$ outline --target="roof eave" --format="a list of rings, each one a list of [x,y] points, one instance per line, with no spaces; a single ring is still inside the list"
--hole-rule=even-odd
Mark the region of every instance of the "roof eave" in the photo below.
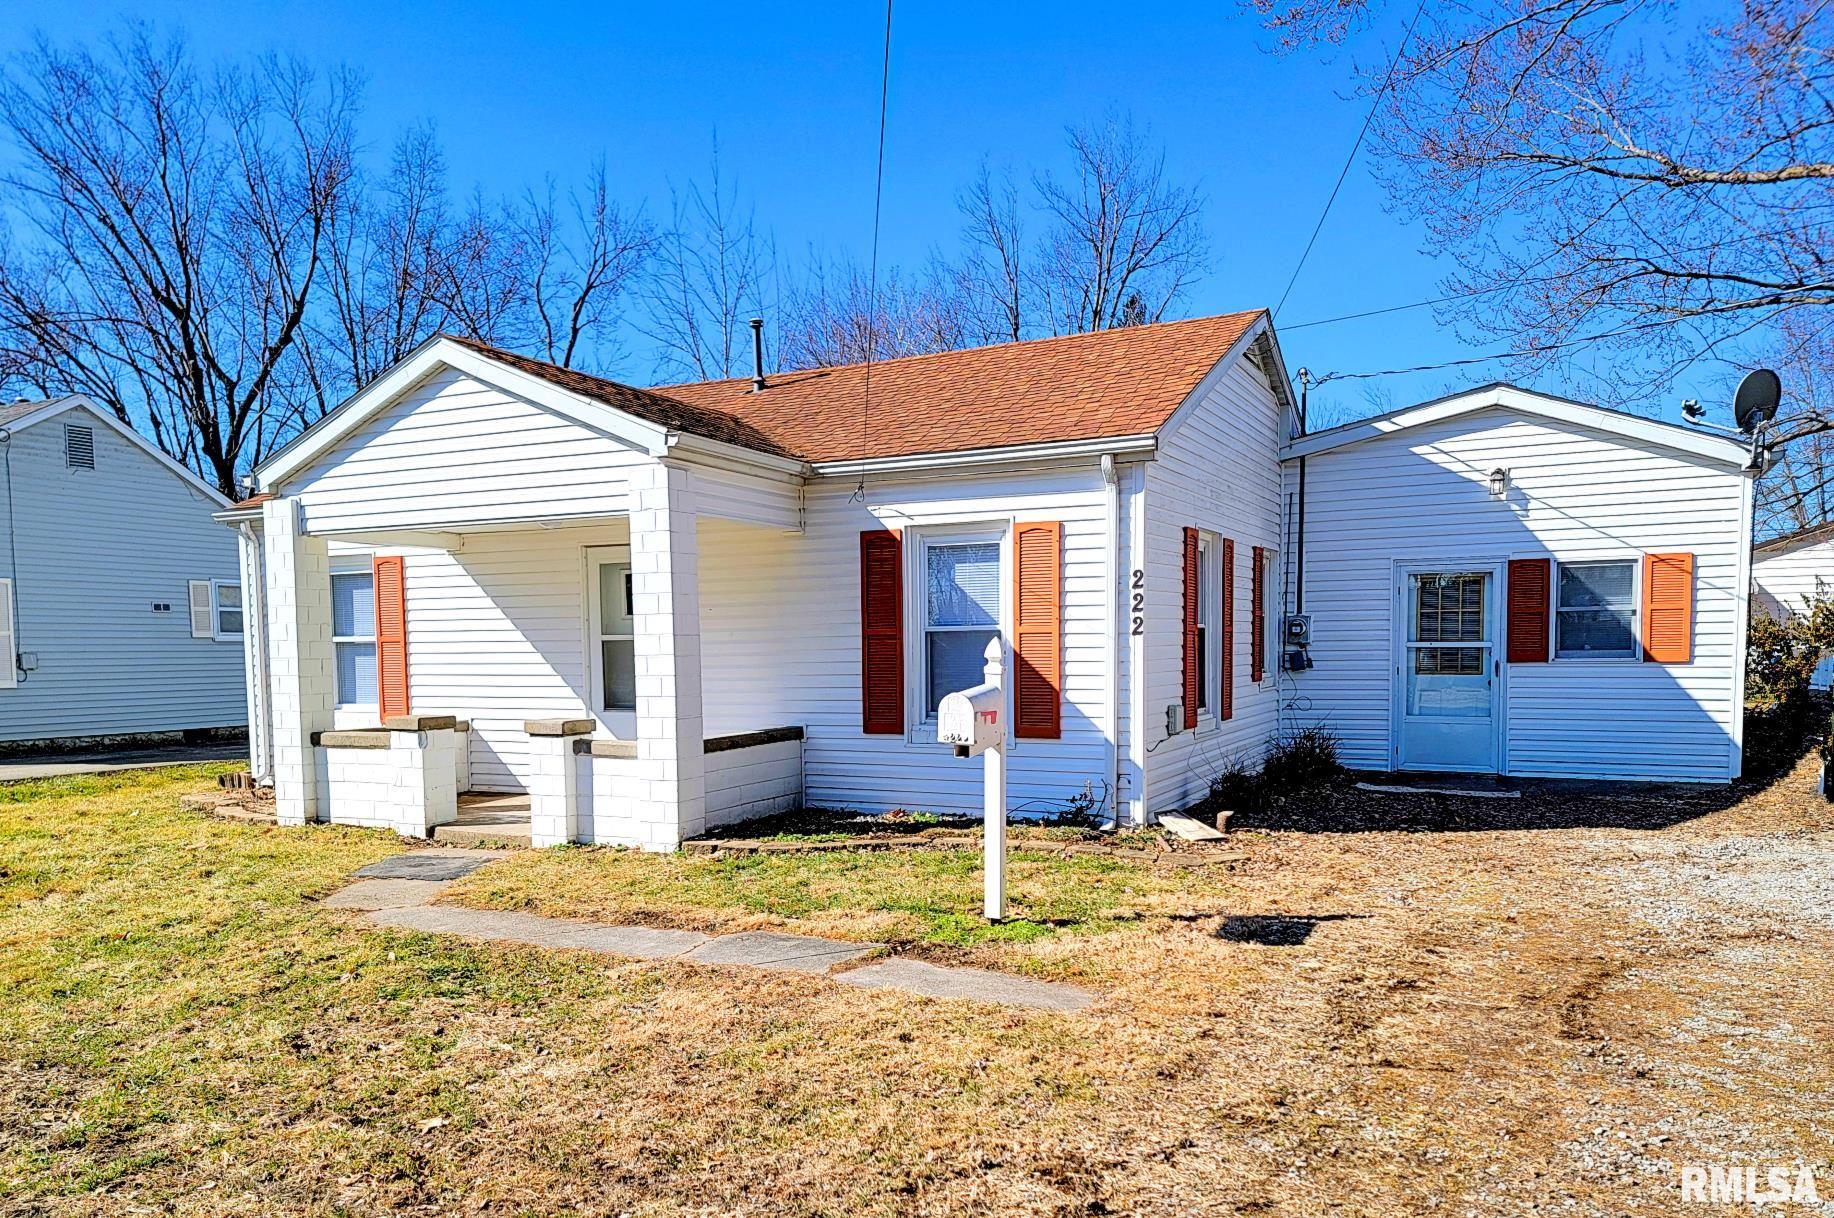
[[[860,459],[844,459],[810,462],[809,469],[814,477],[840,477],[939,470],[977,470],[986,466],[1022,462],[1048,463],[1081,461],[1108,455],[1150,459],[1157,448],[1156,432],[1117,436],[1020,444],[977,449],[947,450]]]

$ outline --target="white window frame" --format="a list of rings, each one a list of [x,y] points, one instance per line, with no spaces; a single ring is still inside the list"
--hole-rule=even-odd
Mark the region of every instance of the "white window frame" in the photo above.
[[[4,654],[0,656],[0,689],[11,689],[19,686],[17,625],[14,576],[0,578],[0,615],[3,615],[5,629],[0,634],[0,639],[5,639]]]
[[[1221,542],[1218,533],[1199,529],[1197,537],[1198,565],[1198,630],[1202,659],[1199,677],[1199,703],[1196,711],[1201,720],[1220,724],[1221,686],[1221,643],[1225,636],[1220,620],[1221,592]]]
[[[598,593],[599,583],[599,568],[605,565],[633,566],[632,547],[628,544],[584,546],[582,573],[582,622],[585,668],[588,690],[588,709],[592,718],[615,738],[634,741],[638,732],[636,707],[612,709],[605,708],[603,663],[601,642],[624,635],[603,635]],[[630,637],[634,645],[634,619]],[[633,620],[635,615],[633,586]]]
[[[373,561],[366,559],[360,565],[354,560],[334,560],[330,577],[363,575],[371,578],[372,594],[372,612],[371,629],[368,635],[335,635],[335,613],[332,614],[333,632],[333,661],[332,670],[334,705],[337,711],[364,711],[379,712],[379,702],[346,702],[343,698],[343,691],[337,687],[337,651],[340,644],[369,644],[374,652],[377,642],[376,637],[374,575]],[[377,680],[378,699],[380,692],[380,675],[378,671]]]
[[[1556,663],[1603,664],[1640,663],[1643,659],[1641,620],[1643,566],[1642,555],[1617,553],[1555,560],[1553,564],[1550,621],[1549,658]],[[1581,607],[1564,610],[1561,604],[1562,571],[1566,568],[1626,564],[1631,567],[1629,610],[1631,646],[1628,652],[1591,653],[1562,651],[1560,647],[1560,623],[1563,612],[1578,612]]]
[[[239,579],[211,579],[211,606],[213,637],[218,641],[241,642],[247,629],[247,620],[245,599],[235,606],[224,606],[221,597],[224,587],[232,587],[241,593],[241,583]],[[226,608],[243,614],[243,630],[234,632],[226,632],[222,626],[222,614]]]
[[[905,647],[908,742],[936,745],[937,718],[928,705],[928,558],[931,547],[995,543],[999,552],[999,605],[995,633],[1002,645],[1002,661],[1010,673],[1010,633],[1012,585],[1011,520],[991,521],[984,519],[905,529],[906,549],[905,592],[906,614]],[[1009,752],[1015,748],[1010,730],[1012,681],[1008,680],[1006,694]]]

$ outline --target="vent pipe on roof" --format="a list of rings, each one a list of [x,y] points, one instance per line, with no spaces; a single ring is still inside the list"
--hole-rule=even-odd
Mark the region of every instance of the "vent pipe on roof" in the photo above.
[[[764,372],[762,331],[764,319],[753,317],[749,323],[751,329],[754,361],[753,392],[762,392],[766,387]]]

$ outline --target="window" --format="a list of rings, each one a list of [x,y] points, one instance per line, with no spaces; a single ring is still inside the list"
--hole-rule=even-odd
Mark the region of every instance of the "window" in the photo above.
[[[933,718],[944,695],[983,683],[986,645],[999,634],[1001,595],[1001,547],[997,540],[928,544],[925,549],[924,680],[927,713]]]
[[[1480,573],[1454,573],[1417,577],[1413,642],[1433,645],[1486,641],[1485,611],[1487,575]],[[1450,676],[1484,675],[1487,658],[1484,647],[1438,647],[1416,649],[1415,671],[1421,675]]]
[[[64,428],[66,463],[68,469],[96,469],[93,428],[86,426],[65,423]]]
[[[1636,629],[1636,561],[1630,560],[1560,564],[1556,608],[1556,657],[1561,658],[1635,658],[1637,654]]]
[[[333,629],[337,687],[338,706],[374,706],[378,703],[375,628],[375,605],[373,572],[334,572],[331,577]]]
[[[214,581],[212,587],[212,605],[214,632],[218,639],[240,638],[244,631],[244,618],[241,586],[237,583],[226,581]]]
[[[631,563],[622,555],[615,560],[595,559],[591,628],[595,639],[596,694],[600,710],[635,711],[634,610]]]
[[[1211,639],[1215,636],[1216,614],[1216,542],[1210,534],[1199,534],[1197,567],[1198,607],[1196,662],[1198,677],[1196,710],[1203,711],[1211,707],[1210,689],[1213,683]]]

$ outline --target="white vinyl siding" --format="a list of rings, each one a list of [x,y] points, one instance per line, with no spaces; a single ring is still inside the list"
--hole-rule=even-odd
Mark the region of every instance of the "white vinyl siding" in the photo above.
[[[565,417],[448,369],[434,375],[385,408],[282,489],[299,499],[309,530],[433,528],[505,520],[583,517],[621,513],[628,509],[628,470],[651,458]]]
[[[1215,372],[1198,396],[1161,432],[1158,458],[1145,467],[1145,543],[1143,561],[1129,561],[1145,571],[1146,619],[1142,720],[1144,787],[1149,813],[1186,808],[1206,795],[1210,781],[1233,760],[1257,761],[1277,729],[1277,681],[1253,682],[1250,652],[1252,633],[1252,547],[1276,548],[1281,526],[1279,448],[1282,413],[1276,396],[1244,359]],[[1167,707],[1183,702],[1183,529],[1192,526],[1215,538],[1213,584],[1219,620],[1205,675],[1207,708],[1196,729],[1167,734]],[[1221,655],[1220,605],[1222,537],[1233,540],[1233,683],[1231,719],[1219,718]]]
[[[217,640],[211,582],[239,580],[236,534],[211,518],[221,507],[86,408],[77,407],[14,431],[10,447],[14,521],[0,517],[0,562],[15,550],[18,570],[0,572],[13,580],[16,650],[34,657],[35,669],[0,702],[0,740],[30,740],[239,726],[247,722],[242,645]],[[90,428],[97,466],[106,476],[66,465],[65,423]],[[203,584],[203,633],[193,637],[189,582]]]
[[[1312,671],[1288,676],[1297,724],[1316,724],[1339,736],[1347,765],[1383,771],[1392,765],[1395,561],[1445,563],[1446,569],[1519,557],[1552,557],[1558,563],[1622,560],[1650,552],[1686,552],[1695,555],[1693,659],[1684,665],[1594,660],[1502,665],[1500,702],[1505,718],[1504,772],[1519,776],[1723,780],[1738,767],[1741,587],[1750,484],[1737,470],[1676,451],[1500,407],[1399,432],[1309,458],[1306,540],[1306,607],[1313,619]],[[1500,502],[1488,494],[1488,470],[1510,469],[1510,489]]]
[[[1752,557],[1752,607],[1780,622],[1806,611],[1815,600],[1834,596],[1834,538],[1823,538],[1756,553]],[[1834,657],[1827,657],[1817,668],[1812,682],[1818,689],[1834,686]]]

